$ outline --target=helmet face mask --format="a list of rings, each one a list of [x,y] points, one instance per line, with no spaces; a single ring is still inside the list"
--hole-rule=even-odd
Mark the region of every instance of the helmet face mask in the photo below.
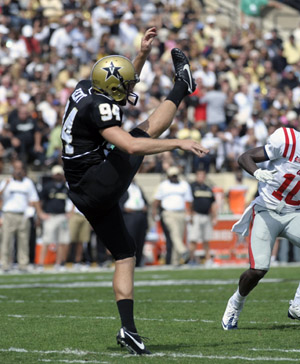
[[[130,60],[125,57],[117,55],[105,57],[96,62],[92,69],[91,76],[92,85],[93,89],[101,93],[107,94],[113,98],[117,102],[121,105],[125,105],[127,101],[135,106],[139,97],[134,93],[132,91],[136,83],[139,82],[139,78],[134,69],[134,67]]]

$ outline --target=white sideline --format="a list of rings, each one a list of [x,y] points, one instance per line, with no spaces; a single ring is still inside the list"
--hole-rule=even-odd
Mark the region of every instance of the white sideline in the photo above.
[[[9,317],[23,320],[27,318],[33,319],[41,319],[39,318],[48,319],[68,319],[81,320],[79,319],[88,320],[116,320],[118,317],[108,316],[77,316],[69,315],[71,316],[63,315],[47,315],[43,316],[37,315],[21,315],[13,314],[1,315],[0,313],[0,317]],[[135,320],[140,321],[145,321],[168,322],[170,321],[175,322],[183,322],[187,323],[191,322],[214,323],[219,321],[208,320],[202,319],[179,319],[175,318],[168,320],[160,318],[150,318],[136,317]],[[291,321],[284,324],[287,326],[299,326],[298,322]],[[261,322],[253,321],[244,321],[244,323],[251,324],[261,324]],[[267,323],[276,325],[280,323],[277,321],[273,321]]]
[[[96,360],[91,361],[83,360],[66,360],[60,359],[62,360],[43,359],[41,359],[37,360],[41,362],[54,363],[60,363],[77,364],[109,364],[109,362],[105,361],[94,361]]]
[[[108,287],[112,287],[112,281],[99,282],[95,281],[96,282],[84,282],[62,283],[32,283],[10,284],[0,284],[0,289],[41,288],[89,288]],[[219,280],[212,279],[212,280],[183,279],[181,280],[170,280],[136,281],[134,285],[137,287],[146,287],[153,286],[157,287],[164,286],[177,286],[200,285],[227,285],[236,284],[238,280],[237,279]],[[265,283],[281,283],[285,281],[284,279],[270,279],[266,278],[266,279],[261,280],[260,284]]]
[[[288,353],[300,353],[300,349],[287,349],[271,348],[252,348],[248,350],[253,351],[272,351]]]
[[[33,319],[47,318],[48,319],[70,319],[81,320],[79,319],[88,320],[86,319],[93,320],[116,320],[117,318],[118,317],[108,316],[75,316],[69,315],[71,316],[63,315],[47,315],[43,316],[37,315],[25,315],[13,314],[1,315],[0,313],[0,317],[7,317],[24,319],[28,318]],[[197,319],[182,319],[172,318],[174,319],[170,319],[170,321],[179,322],[196,322],[213,323],[216,321]],[[159,318],[147,318],[137,317],[134,319],[141,321],[152,321],[165,322],[169,320],[167,320]]]
[[[293,362],[299,362],[299,359],[278,357],[262,357],[264,356],[257,357],[233,356],[203,355],[202,353],[196,354],[172,353],[173,354],[163,353],[154,353],[148,358],[157,357],[163,357],[175,359],[185,358],[196,359],[203,359],[226,360],[230,360],[259,361],[280,362],[284,361]],[[7,349],[0,348],[0,352],[15,352],[19,353],[40,354],[58,354],[67,355],[82,356],[91,354],[98,355],[114,358],[115,357],[132,357],[132,355],[126,354],[110,353],[94,352],[78,350],[66,349],[59,351],[55,350],[51,351],[31,350],[27,350],[23,348],[16,348],[12,347]],[[98,361],[94,360],[90,361],[82,360],[50,359],[38,359],[39,361],[46,362],[51,362],[55,363],[59,362],[68,363],[90,363],[99,364],[110,363],[106,361]]]

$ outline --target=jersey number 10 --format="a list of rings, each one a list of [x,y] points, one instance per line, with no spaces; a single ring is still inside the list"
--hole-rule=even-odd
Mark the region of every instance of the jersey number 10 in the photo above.
[[[288,187],[294,179],[296,176],[292,174],[285,174],[284,176],[285,180],[277,190],[273,191],[272,195],[277,199],[280,201],[284,198],[283,194],[284,192]],[[298,206],[300,205],[300,201],[298,200],[293,200],[293,197],[297,194],[300,189],[300,181],[298,181],[293,189],[289,192],[285,198],[285,203],[294,206]]]

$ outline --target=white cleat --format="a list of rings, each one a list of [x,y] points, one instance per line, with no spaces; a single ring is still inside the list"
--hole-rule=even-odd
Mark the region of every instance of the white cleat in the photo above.
[[[288,303],[290,304],[288,312],[288,317],[292,319],[300,320],[300,305],[296,305],[292,300]]]
[[[243,305],[238,309],[233,306],[231,302],[231,299],[228,300],[227,306],[222,319],[222,326],[224,330],[230,330],[237,329],[238,327],[238,322],[239,316],[242,310],[243,306]]]

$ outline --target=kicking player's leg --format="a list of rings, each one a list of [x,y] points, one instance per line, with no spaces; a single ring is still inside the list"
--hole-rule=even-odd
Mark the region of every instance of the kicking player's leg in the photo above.
[[[137,127],[146,132],[152,138],[157,138],[170,126],[175,115],[178,107],[183,98],[194,91],[196,86],[191,74],[190,67],[188,59],[180,49],[176,48],[171,51],[175,72],[175,83],[166,100],[162,102],[149,118]]]

